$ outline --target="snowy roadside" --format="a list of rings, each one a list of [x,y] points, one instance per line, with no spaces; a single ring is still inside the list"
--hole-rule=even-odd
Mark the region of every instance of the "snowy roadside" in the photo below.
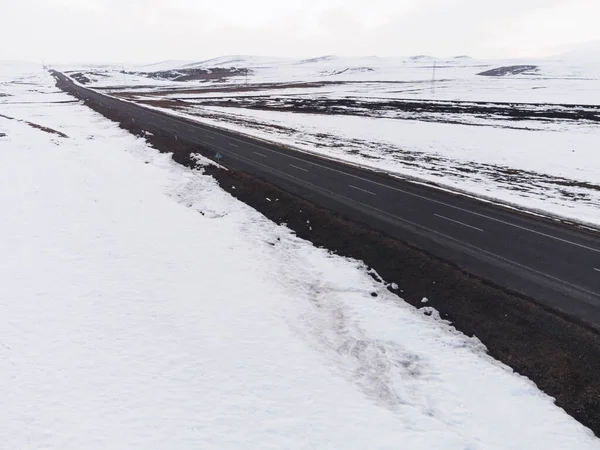
[[[1,114],[40,125],[46,130],[0,116],[0,197],[4,219],[0,229],[0,310],[0,434],[6,448],[387,448],[508,449],[512,448],[583,449],[600,448],[600,442],[524,378],[487,356],[479,341],[465,337],[450,326],[403,303],[372,279],[360,262],[334,256],[295,237],[286,227],[278,226],[222,191],[213,179],[180,166],[79,103],[53,103],[73,100],[53,88],[54,80],[42,71],[2,78]],[[47,131],[56,129],[68,138]]]

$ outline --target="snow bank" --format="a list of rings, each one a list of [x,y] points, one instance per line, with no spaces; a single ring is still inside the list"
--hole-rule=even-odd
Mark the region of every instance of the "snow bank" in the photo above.
[[[22,75],[37,85],[35,91],[22,84],[9,84],[13,95],[28,103],[2,103],[3,113],[64,132],[70,138],[61,138],[17,121],[0,118],[7,137],[0,140],[0,207],[4,218],[0,223],[0,434],[4,448],[98,449],[103,448],[302,448],[521,449],[599,449],[600,442],[528,381],[485,355],[481,344],[458,333],[442,321],[427,316],[400,301],[369,277],[361,263],[331,255],[301,240],[222,191],[212,179],[178,165],[79,103],[49,103],[71,99],[56,91],[48,74]]]

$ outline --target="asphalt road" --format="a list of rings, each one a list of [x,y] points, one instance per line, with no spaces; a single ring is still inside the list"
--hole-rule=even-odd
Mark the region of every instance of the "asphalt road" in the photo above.
[[[544,305],[581,320],[600,329],[600,235],[426,186],[402,180],[289,149],[152,110],[130,103],[108,97],[75,84],[63,74],[53,72],[66,87],[76,92],[80,97],[126,115],[139,126],[151,132],[160,132],[212,150],[223,165],[242,170],[353,219],[368,225],[453,263],[467,271],[503,287],[531,297]]]

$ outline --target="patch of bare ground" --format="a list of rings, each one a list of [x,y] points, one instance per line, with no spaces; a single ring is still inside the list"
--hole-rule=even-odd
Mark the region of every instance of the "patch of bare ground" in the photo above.
[[[15,118],[1,114],[0,113],[0,117],[4,118],[8,120],[12,120],[24,123],[28,125],[33,128],[46,132],[46,133],[55,134],[63,138],[67,138],[69,137],[65,134],[61,132],[48,127],[47,127],[37,124],[24,120]]]
[[[47,127],[37,124],[31,122],[25,121],[28,125],[32,127],[48,133],[57,135],[63,138],[67,138],[69,137],[65,134],[61,132],[48,127]]]
[[[60,104],[77,103],[77,101],[75,100],[63,100],[61,101],[55,101],[41,102],[37,101],[29,102],[28,101],[2,102],[2,104],[38,104],[42,105],[47,104]]]
[[[70,73],[70,77],[74,79],[78,82],[85,85],[85,84],[89,84],[91,81],[84,73],[80,72],[76,72],[74,73]]]
[[[437,122],[452,122],[454,117],[472,116],[493,120],[516,121],[533,120],[547,122],[562,121],[596,123],[600,122],[600,106],[588,105],[584,106],[562,105],[485,103],[441,101],[395,100],[368,100],[356,98],[314,98],[283,96],[244,96],[228,97],[221,95],[217,97],[205,97],[189,98],[190,92],[185,91],[187,101],[199,106],[224,107],[232,107],[270,111],[321,114],[351,115],[369,117],[403,118],[408,116],[422,120]],[[440,115],[446,116],[443,120]]]
[[[511,66],[505,66],[496,68],[479,73],[476,75],[482,76],[486,76],[497,77],[511,75],[527,74],[529,75],[537,73],[539,71],[539,67],[534,65],[513,65]]]
[[[213,81],[222,82],[229,78],[237,76],[245,76],[249,75],[253,72],[246,68],[239,68],[231,67],[229,68],[217,67],[215,68],[185,68],[151,72],[121,72],[126,74],[140,76],[154,79],[174,81],[178,82],[195,81]]]

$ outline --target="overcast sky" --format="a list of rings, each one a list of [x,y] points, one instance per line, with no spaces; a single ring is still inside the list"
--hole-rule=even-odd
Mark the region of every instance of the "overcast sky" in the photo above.
[[[150,62],[168,59],[201,59],[228,54],[244,54],[303,57],[327,54],[397,56],[424,54],[443,56],[466,54],[477,57],[502,57],[545,56],[559,52],[569,44],[600,39],[600,0],[210,0],[0,0],[0,59],[64,62]]]

